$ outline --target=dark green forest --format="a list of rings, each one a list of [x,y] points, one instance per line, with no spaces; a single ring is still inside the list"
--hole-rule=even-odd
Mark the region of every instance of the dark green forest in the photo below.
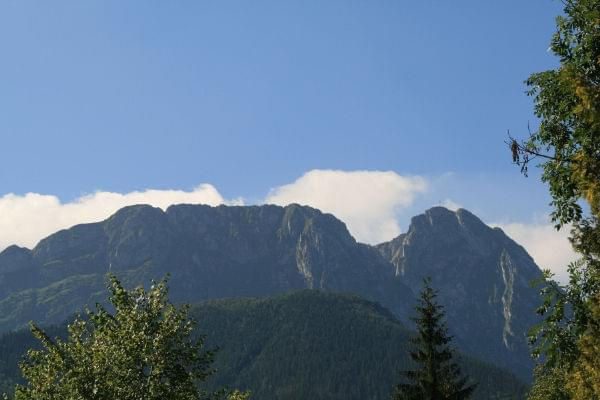
[[[206,335],[206,348],[218,348],[215,364],[217,371],[206,383],[206,388],[212,390],[225,387],[251,390],[253,399],[387,399],[393,387],[400,380],[400,371],[413,367],[409,355],[409,339],[412,333],[387,310],[378,304],[350,294],[337,294],[309,290],[274,297],[237,299],[212,300],[193,305],[190,314],[198,323],[198,334]],[[473,399],[523,399],[527,388],[508,371],[462,356],[461,365],[464,372],[479,384]],[[10,390],[15,382],[20,382],[17,364],[27,349],[36,346],[36,341],[27,330],[5,333],[0,339],[0,374],[3,390]],[[49,336],[65,336],[65,325],[56,325],[45,329]]]

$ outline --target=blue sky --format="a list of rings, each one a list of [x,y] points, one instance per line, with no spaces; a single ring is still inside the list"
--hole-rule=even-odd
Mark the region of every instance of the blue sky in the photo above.
[[[57,2],[7,1],[0,3],[0,135],[2,142],[0,162],[0,196],[49,195],[66,204],[98,191],[124,194],[148,189],[190,191],[204,182],[214,186],[223,199],[257,203],[314,170],[357,171],[393,171],[401,177],[422,177],[427,187],[393,210],[402,230],[411,216],[430,206],[451,201],[474,211],[487,222],[534,224],[549,210],[547,192],[535,174],[526,180],[512,164],[503,142],[508,128],[515,135],[525,135],[528,122],[535,126],[531,100],[525,94],[524,81],[530,73],[555,67],[557,61],[547,50],[561,2],[548,0],[474,1],[328,1],[61,1]]]

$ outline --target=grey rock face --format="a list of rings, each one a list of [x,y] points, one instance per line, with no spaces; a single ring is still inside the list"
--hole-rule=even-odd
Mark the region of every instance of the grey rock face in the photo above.
[[[528,376],[532,366],[525,334],[537,320],[535,310],[539,303],[538,291],[530,286],[530,282],[540,277],[541,272],[527,252],[497,228],[492,229],[472,214],[463,209],[453,212],[441,207],[435,207],[412,219],[408,232],[391,241],[377,246],[380,253],[394,265],[396,276],[417,292],[424,277],[432,277],[432,285],[439,290],[439,300],[445,307],[449,327],[460,348],[485,360],[511,368],[521,376]]]

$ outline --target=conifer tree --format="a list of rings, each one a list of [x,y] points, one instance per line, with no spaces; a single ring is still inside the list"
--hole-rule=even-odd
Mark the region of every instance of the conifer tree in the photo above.
[[[430,286],[430,279],[426,278],[420,296],[419,304],[415,308],[418,314],[414,320],[417,326],[417,336],[411,341],[415,346],[415,350],[411,352],[411,357],[417,365],[416,369],[402,372],[405,382],[396,386],[392,398],[394,400],[457,400],[468,399],[471,395],[475,388],[474,384],[467,385],[467,377],[462,376],[459,366],[454,361],[454,350],[450,345],[452,338],[448,334],[444,319],[443,307],[436,302],[437,292]]]

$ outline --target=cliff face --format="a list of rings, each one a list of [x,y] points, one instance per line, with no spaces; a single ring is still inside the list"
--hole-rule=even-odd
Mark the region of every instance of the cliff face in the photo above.
[[[143,205],[124,208],[106,220],[98,223],[80,225],[56,233],[43,240],[32,250],[13,246],[0,253],[0,332],[20,327],[32,319],[41,324],[59,322],[86,304],[105,301],[105,275],[111,271],[128,286],[144,285],[168,275],[173,301],[195,302],[206,299],[248,296],[264,296],[307,288],[338,292],[352,292],[382,304],[411,327],[410,316],[424,276],[432,276],[434,286],[440,290],[440,302],[445,305],[450,329],[461,349],[478,357],[510,368],[521,376],[528,376],[531,366],[524,334],[535,321],[534,310],[538,303],[537,292],[529,287],[529,281],[539,276],[540,271],[524,250],[498,229],[492,229],[464,209],[454,212],[441,208],[433,208],[413,219],[408,232],[389,242],[374,247],[357,243],[340,220],[312,208],[295,205],[283,207],[269,205],[245,207],[186,205],[172,206],[166,211]]]
[[[455,335],[459,346],[474,354],[484,354],[486,359],[502,365],[513,365],[523,374],[531,368],[525,334],[537,320],[535,310],[539,304],[539,297],[536,289],[530,288],[530,282],[542,276],[540,270],[524,249],[513,241],[498,228],[491,229],[472,214],[463,209],[453,212],[441,207],[435,207],[412,219],[408,232],[389,242],[377,246],[380,253],[394,265],[396,276],[416,291],[424,277],[430,276],[434,287],[438,289],[440,303],[445,305],[450,331]]]

